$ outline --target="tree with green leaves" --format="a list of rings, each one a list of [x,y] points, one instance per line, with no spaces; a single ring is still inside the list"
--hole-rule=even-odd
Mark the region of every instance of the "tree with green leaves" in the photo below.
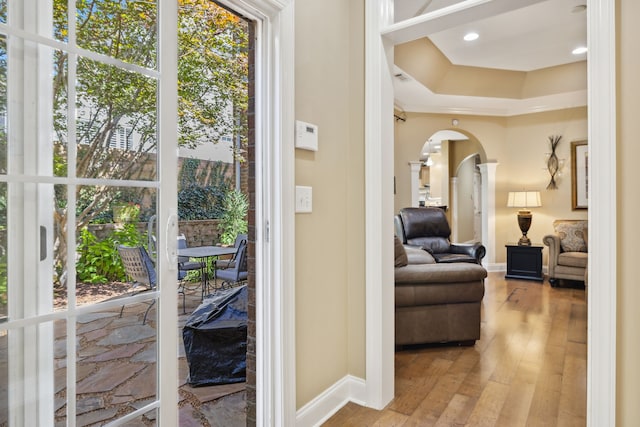
[[[155,179],[155,164],[157,116],[157,83],[154,78],[81,56],[72,65],[67,51],[56,51],[53,78],[54,128],[57,140],[54,155],[54,174],[64,176],[68,171],[69,103],[74,103],[78,115],[74,118],[78,145],[75,176],[84,178]],[[248,35],[246,23],[235,15],[207,0],[179,0],[179,56],[178,60],[179,102],[179,144],[194,147],[200,144],[216,143],[224,135],[241,135],[247,104],[247,57]],[[74,0],[76,5],[76,43],[81,48],[152,70],[157,67],[158,38],[157,23],[157,7],[154,1],[130,0]],[[108,186],[77,187],[76,230],[81,230],[110,206],[113,200],[119,197],[119,190]],[[66,263],[67,195],[63,187],[56,187],[55,197],[56,255],[56,269],[63,284]],[[68,17],[67,0],[54,0],[54,38],[68,43]],[[75,69],[75,99],[69,99],[68,77],[70,68]]]

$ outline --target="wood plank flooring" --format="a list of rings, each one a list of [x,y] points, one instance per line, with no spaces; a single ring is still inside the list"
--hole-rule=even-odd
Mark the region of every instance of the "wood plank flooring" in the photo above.
[[[472,347],[441,346],[423,346],[397,351],[395,355],[395,398],[384,410],[378,411],[349,403],[322,425],[327,427],[338,426],[421,426],[470,426],[474,427],[489,426],[515,427],[520,426],[586,426],[587,312],[584,289],[551,288],[547,281],[543,283],[522,280],[504,279],[504,273],[494,272],[486,280],[482,311],[481,339]]]

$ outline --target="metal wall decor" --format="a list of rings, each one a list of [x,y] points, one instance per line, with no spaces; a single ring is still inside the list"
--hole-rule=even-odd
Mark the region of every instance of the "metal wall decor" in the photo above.
[[[550,182],[546,188],[550,190],[558,188],[555,179],[559,172],[561,167],[560,162],[555,152],[558,144],[563,136],[557,135],[553,135],[548,137],[550,143],[551,149],[551,153],[547,161],[547,168],[551,176]]]

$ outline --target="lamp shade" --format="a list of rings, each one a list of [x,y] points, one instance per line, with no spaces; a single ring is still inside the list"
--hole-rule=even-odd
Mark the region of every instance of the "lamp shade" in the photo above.
[[[537,207],[541,207],[541,200],[539,191],[521,191],[519,192],[509,192],[508,195],[507,207],[526,208]]]

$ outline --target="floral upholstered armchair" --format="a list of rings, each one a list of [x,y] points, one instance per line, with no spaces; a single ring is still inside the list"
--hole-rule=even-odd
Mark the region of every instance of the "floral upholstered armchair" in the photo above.
[[[580,281],[586,282],[588,253],[588,222],[585,220],[557,220],[553,222],[554,230],[554,234],[546,235],[543,239],[544,244],[549,247],[548,268],[549,282],[554,287],[557,283],[558,279],[562,279]]]

